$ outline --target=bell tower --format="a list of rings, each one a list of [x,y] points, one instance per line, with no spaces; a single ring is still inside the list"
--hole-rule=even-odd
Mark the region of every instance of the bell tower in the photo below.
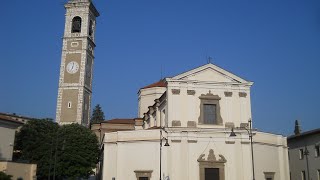
[[[89,125],[90,110],[91,106],[92,84],[92,72],[94,60],[95,36],[96,19],[99,15],[98,11],[90,0],[69,0],[65,5],[66,12],[65,19],[65,27],[63,39],[59,84],[57,101],[56,118],[56,122],[60,124],[66,124],[77,123],[85,126]]]

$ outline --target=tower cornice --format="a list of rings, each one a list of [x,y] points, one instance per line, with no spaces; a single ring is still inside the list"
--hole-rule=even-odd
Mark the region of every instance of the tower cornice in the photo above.
[[[95,17],[101,16],[100,15],[98,11],[90,0],[72,0],[65,4],[65,7],[66,9],[71,8],[88,7],[89,7],[90,11],[95,15]]]

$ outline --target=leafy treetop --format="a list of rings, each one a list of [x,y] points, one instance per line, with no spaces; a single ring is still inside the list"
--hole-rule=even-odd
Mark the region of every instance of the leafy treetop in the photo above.
[[[15,149],[21,153],[17,156],[18,160],[31,162],[37,164],[37,176],[41,179],[46,179],[55,175],[57,179],[69,179],[86,178],[93,173],[92,169],[94,169],[99,157],[99,148],[96,135],[92,133],[92,131],[78,124],[73,124],[60,126],[56,123],[49,120],[31,120],[26,123],[16,135],[16,140]]]
[[[91,124],[93,123],[97,123],[101,122],[105,119],[104,112],[103,112],[101,107],[98,103],[93,110],[93,112],[91,118]]]

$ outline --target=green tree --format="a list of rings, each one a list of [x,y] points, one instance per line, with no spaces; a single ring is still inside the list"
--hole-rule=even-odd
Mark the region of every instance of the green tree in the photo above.
[[[41,178],[48,177],[53,171],[53,161],[54,163],[53,155],[55,151],[55,138],[59,127],[58,124],[53,122],[49,120],[38,120],[34,119],[27,122],[19,131],[16,136],[15,149],[20,153],[16,155],[17,160],[24,161],[37,164],[37,176]]]
[[[98,161],[99,153],[99,148],[97,138],[90,130],[80,125],[75,124],[60,126],[52,121],[44,120],[32,120],[23,126],[20,131],[16,136],[16,144],[15,149],[20,151],[20,155],[19,159],[22,160],[37,164],[37,176],[41,179],[47,179],[50,175],[52,178],[55,174],[56,179],[61,179],[66,178],[68,179],[85,178],[94,172],[92,170]]]
[[[6,173],[0,171],[0,180],[11,180],[12,178],[12,176],[11,175],[7,175]]]
[[[89,178],[87,177],[95,172],[91,170],[95,168],[97,163],[98,163],[99,151],[98,141],[96,135],[89,129],[85,127],[78,124],[67,125],[61,126],[58,133],[59,135],[57,154],[56,165],[56,174],[59,179],[64,178],[72,179],[81,178]]]
[[[103,113],[102,109],[98,103],[93,110],[93,112],[91,118],[91,124],[94,123],[98,123],[104,120],[105,116],[104,115],[104,111]]]

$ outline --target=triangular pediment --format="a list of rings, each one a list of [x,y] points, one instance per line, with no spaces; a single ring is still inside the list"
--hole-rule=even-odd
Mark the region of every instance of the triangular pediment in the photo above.
[[[234,83],[250,83],[250,82],[243,79],[219,67],[215,65],[210,63],[191,70],[171,78],[173,80],[183,80],[211,82],[215,82]]]

